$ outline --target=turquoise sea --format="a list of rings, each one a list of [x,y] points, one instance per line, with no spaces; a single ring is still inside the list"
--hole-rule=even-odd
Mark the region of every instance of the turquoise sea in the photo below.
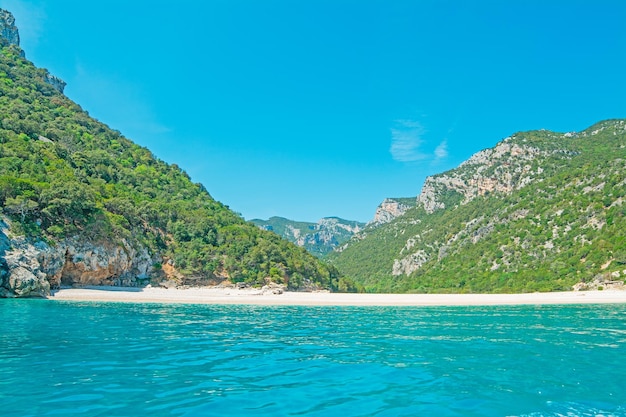
[[[626,416],[626,305],[467,307],[294,307],[182,305],[69,302],[41,300],[0,300],[0,412],[2,416],[232,416]]]

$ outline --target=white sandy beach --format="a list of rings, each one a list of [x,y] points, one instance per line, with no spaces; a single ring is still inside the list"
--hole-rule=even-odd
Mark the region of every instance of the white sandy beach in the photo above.
[[[204,288],[174,289],[152,288],[88,287],[56,290],[48,299],[53,300],[132,302],[168,303],[213,304],[289,305],[318,306],[459,306],[482,305],[529,305],[562,304],[626,303],[626,291],[596,291],[508,294],[358,294],[311,292],[286,292],[282,294],[264,293],[256,289]]]

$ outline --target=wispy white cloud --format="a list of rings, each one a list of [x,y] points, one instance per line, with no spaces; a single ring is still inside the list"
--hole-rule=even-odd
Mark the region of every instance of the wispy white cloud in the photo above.
[[[423,143],[423,136],[426,132],[423,126],[418,121],[410,120],[397,120],[395,125],[391,130],[391,143],[390,152],[394,160],[401,162],[412,162],[427,159],[428,155],[422,152],[420,148]]]
[[[445,159],[448,155],[448,151],[447,140],[445,139],[435,148],[434,153],[436,161],[437,160]]]
[[[407,119],[402,119],[394,121],[394,125],[391,129],[391,143],[390,152],[392,157],[395,161],[408,163],[419,161],[429,161],[436,163],[447,158],[449,154],[447,138],[445,138],[433,149],[426,137],[428,132],[424,126],[419,121]],[[434,135],[431,131],[430,136]]]

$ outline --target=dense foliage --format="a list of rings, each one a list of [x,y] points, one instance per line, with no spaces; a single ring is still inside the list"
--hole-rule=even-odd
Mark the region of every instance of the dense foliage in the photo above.
[[[286,284],[293,289],[308,287],[337,288],[339,283],[336,271],[299,248],[247,222],[210,196],[202,185],[192,183],[186,173],[177,166],[167,164],[155,158],[150,151],[135,144],[91,117],[77,105],[45,82],[47,71],[38,68],[20,55],[21,50],[0,40],[0,208],[13,219],[14,231],[54,243],[60,239],[75,237],[114,244],[122,240],[146,247],[164,261],[172,264],[187,282],[206,283],[229,279],[234,282],[264,283],[267,279]],[[154,266],[156,273],[162,268],[158,261]]]
[[[428,213],[419,205],[389,224],[369,230],[353,240],[342,253],[332,255],[332,261],[341,271],[372,292],[522,292],[570,290],[573,284],[600,278],[623,281],[626,274],[626,120],[611,120],[599,123],[578,134],[561,134],[545,131],[526,132],[515,135],[511,142],[536,149],[548,156],[522,162],[534,176],[531,182],[508,193],[488,193],[465,204],[453,190],[439,190],[447,208]],[[466,164],[454,170],[459,178],[469,181],[475,178]],[[396,272],[402,260],[416,266],[409,274]],[[498,173],[485,169],[480,174],[486,178],[494,178]]]

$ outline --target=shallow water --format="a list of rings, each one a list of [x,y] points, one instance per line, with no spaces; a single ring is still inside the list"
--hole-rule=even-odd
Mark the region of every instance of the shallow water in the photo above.
[[[626,416],[626,305],[455,307],[296,307],[181,305],[68,302],[41,300],[0,300],[0,408],[3,416],[85,415],[94,416],[258,416],[473,416]]]

